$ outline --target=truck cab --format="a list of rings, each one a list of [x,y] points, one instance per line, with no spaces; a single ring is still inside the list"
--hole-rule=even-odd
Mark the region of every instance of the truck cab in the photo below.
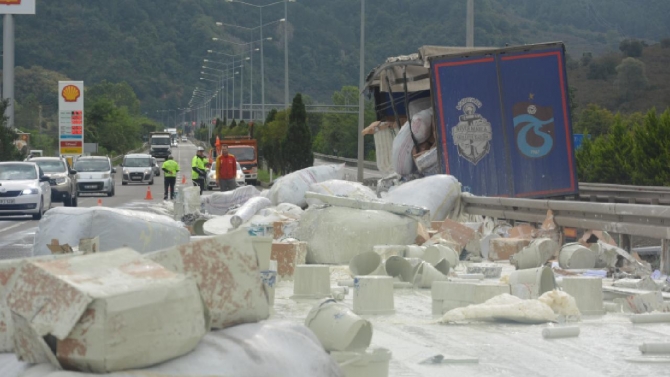
[[[257,170],[258,166],[258,152],[257,141],[246,136],[236,137],[234,136],[225,137],[221,142],[229,146],[229,153],[233,155],[239,163],[244,173],[246,183],[250,185],[256,185],[258,180]]]
[[[166,159],[171,153],[171,134],[168,132],[159,132],[150,134],[150,153],[152,157]]]

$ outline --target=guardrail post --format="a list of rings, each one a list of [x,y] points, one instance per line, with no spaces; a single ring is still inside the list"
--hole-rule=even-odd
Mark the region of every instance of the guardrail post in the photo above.
[[[660,256],[661,260],[660,267],[661,273],[665,275],[670,275],[670,240],[667,239],[663,239],[661,245],[661,252]]]

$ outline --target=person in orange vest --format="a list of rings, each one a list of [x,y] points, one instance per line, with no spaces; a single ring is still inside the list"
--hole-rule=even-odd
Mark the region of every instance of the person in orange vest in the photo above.
[[[217,177],[220,189],[221,192],[235,190],[237,187],[236,181],[237,167],[237,163],[236,159],[233,155],[228,153],[228,145],[223,144],[221,148],[221,155],[217,157],[216,164]]]

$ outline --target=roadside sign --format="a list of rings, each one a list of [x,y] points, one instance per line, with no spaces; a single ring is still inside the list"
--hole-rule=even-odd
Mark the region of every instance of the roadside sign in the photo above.
[[[34,15],[36,12],[36,0],[0,0],[0,14],[19,14]]]
[[[84,153],[84,85],[83,81],[59,81],[59,146],[61,155],[80,155]]]
[[[575,150],[579,149],[582,145],[583,144],[584,136],[583,134],[573,134],[573,139],[574,148]],[[591,140],[591,135],[587,135],[588,139]]]

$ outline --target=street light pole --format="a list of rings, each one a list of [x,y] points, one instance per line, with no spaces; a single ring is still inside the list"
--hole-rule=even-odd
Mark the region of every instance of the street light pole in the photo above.
[[[263,36],[263,29],[261,26],[260,30],[261,48],[261,81],[262,103],[262,122],[265,123],[266,116],[265,111],[265,92],[264,87],[265,83],[264,68],[264,52],[263,45],[264,47]],[[263,25],[263,19],[262,15],[263,7],[259,8],[260,12],[260,25]]]
[[[284,35],[284,46],[285,52],[284,56],[285,64],[285,89],[284,87],[285,95],[285,109],[289,109],[289,82],[288,59],[288,11],[287,13],[288,5],[288,0],[284,1],[285,8]]]
[[[364,97],[363,93],[365,73],[364,67],[365,49],[365,0],[361,0],[361,19],[360,50],[359,95],[359,109],[358,132],[358,149],[357,172],[357,177],[359,182],[363,182],[364,178],[363,162],[364,152],[364,137],[362,133],[364,128]]]
[[[8,119],[6,125],[9,129],[15,127],[15,114],[14,85],[15,77],[14,73],[15,57],[15,32],[14,19],[12,14],[5,14],[3,24],[3,93],[3,98],[8,100],[8,105],[4,112]]]

